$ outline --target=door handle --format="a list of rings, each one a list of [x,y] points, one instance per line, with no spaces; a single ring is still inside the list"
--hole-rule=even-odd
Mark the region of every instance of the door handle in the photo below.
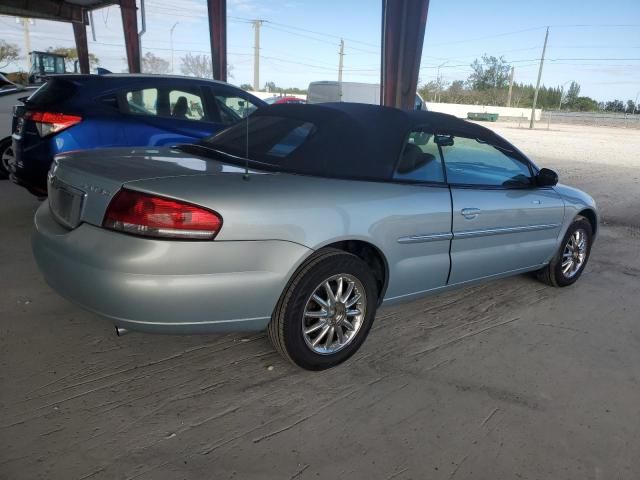
[[[464,219],[473,219],[475,218],[480,214],[481,210],[477,208],[463,208],[460,213],[466,218]]]
[[[535,199],[537,200],[532,200],[532,202],[531,203],[536,205],[540,205],[542,203],[541,200],[539,200]]]

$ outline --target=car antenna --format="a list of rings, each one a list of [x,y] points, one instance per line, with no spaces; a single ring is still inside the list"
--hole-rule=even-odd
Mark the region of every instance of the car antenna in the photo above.
[[[247,105],[247,101],[245,99],[245,105],[244,109],[246,133],[245,138],[245,171],[243,177],[243,179],[248,181],[250,177],[249,176],[249,145],[249,117],[246,105]]]

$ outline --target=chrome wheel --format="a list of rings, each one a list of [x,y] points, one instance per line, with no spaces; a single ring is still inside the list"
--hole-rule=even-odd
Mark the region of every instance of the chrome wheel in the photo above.
[[[313,352],[323,355],[332,354],[342,349],[352,342],[357,335],[363,323],[365,317],[367,300],[365,290],[361,282],[354,276],[347,274],[337,274],[320,283],[306,301],[302,322],[302,330],[305,343]]]
[[[587,244],[588,238],[586,232],[582,229],[576,229],[570,237],[563,251],[561,269],[564,276],[568,279],[573,278],[580,270],[586,261],[587,253]]]

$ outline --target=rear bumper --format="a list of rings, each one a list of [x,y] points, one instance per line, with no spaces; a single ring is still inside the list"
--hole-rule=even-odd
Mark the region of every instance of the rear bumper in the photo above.
[[[9,165],[11,181],[26,188],[35,195],[42,196],[47,196],[46,178],[54,155],[47,140],[39,141],[29,146],[24,145],[25,139],[14,134],[12,137],[12,145],[14,156]]]
[[[145,239],[109,231],[85,223],[70,232],[58,224],[51,215],[47,202],[36,212],[33,251],[38,265],[48,284],[63,297],[128,329],[159,333],[196,333],[253,330],[262,330],[267,326],[278,299],[291,275],[311,251],[298,244],[282,241],[236,241],[184,242]]]

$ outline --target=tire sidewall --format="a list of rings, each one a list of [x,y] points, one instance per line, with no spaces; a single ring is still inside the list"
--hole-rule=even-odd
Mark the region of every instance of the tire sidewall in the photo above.
[[[2,158],[6,150],[12,147],[12,141],[10,137],[6,138],[0,140],[0,178],[8,178],[10,172],[5,167]]]
[[[552,272],[555,278],[554,279],[558,286],[568,286],[573,284],[580,278],[586,267],[590,257],[593,235],[591,224],[585,217],[578,217],[572,222],[564,236],[553,263],[553,268]],[[566,278],[562,271],[562,255],[569,239],[577,229],[582,229],[586,232],[587,240],[587,248],[585,261],[578,272],[571,278]]]
[[[347,253],[330,256],[320,261],[304,274],[293,287],[284,311],[285,316],[283,330],[285,347],[290,357],[295,363],[303,368],[311,370],[322,370],[336,365],[345,361],[358,350],[366,338],[374,320],[377,304],[377,287],[372,273],[365,262],[354,255]],[[353,274],[362,284],[366,294],[366,313],[359,331],[351,343],[336,353],[328,355],[317,354],[308,347],[303,337],[302,326],[302,319],[307,300],[320,283],[336,274]]]

